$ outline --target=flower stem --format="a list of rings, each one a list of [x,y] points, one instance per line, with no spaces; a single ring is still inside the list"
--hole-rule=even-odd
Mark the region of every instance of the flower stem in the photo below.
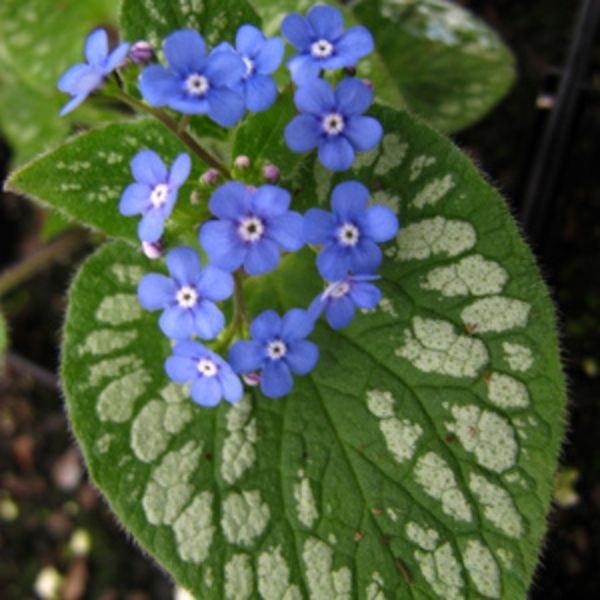
[[[243,286],[244,274],[241,268],[234,273],[233,320],[224,332],[224,335],[213,350],[218,353],[222,353],[228,348],[235,337],[242,333],[243,327],[249,323],[249,319],[247,313],[243,291]]]
[[[231,174],[227,167],[199,145],[197,141],[185,130],[186,124],[178,122],[167,114],[164,110],[153,107],[122,91],[117,91],[117,97],[124,102],[134,108],[145,112],[151,115],[157,119],[170,130],[201,160],[208,165],[218,170],[227,179],[232,179]]]

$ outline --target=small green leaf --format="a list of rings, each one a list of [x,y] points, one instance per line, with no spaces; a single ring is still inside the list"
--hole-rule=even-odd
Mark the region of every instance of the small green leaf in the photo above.
[[[386,245],[381,285],[384,297],[377,309],[358,315],[351,327],[337,333],[320,321],[313,337],[322,350],[319,365],[312,375],[297,379],[293,393],[281,400],[266,399],[252,387],[241,403],[209,410],[195,405],[162,372],[170,345],[156,326],[158,315],[142,311],[136,300],[136,285],[143,273],[156,268],[124,243],[108,244],[84,264],[72,287],[65,329],[62,372],[70,417],[93,477],[128,531],[196,597],[205,599],[354,598],[525,598],[544,531],[563,426],[565,399],[553,308],[531,255],[502,199],[453,145],[406,113],[375,109],[387,132],[380,148],[361,156],[353,176],[371,186],[374,200],[398,211],[403,227],[396,240]],[[313,251],[287,256],[275,272],[247,284],[251,314],[265,307],[305,306],[321,287],[315,271]],[[333,180],[315,166],[315,180],[307,173],[297,203],[327,205]]]
[[[139,218],[121,217],[118,208],[120,197],[125,187],[134,181],[129,168],[131,160],[142,148],[153,149],[169,165],[178,154],[186,150],[178,139],[159,123],[151,120],[139,120],[123,123],[113,124],[76,136],[60,147],[36,159],[11,175],[6,185],[7,189],[26,195],[35,200],[57,209],[68,217],[97,229],[111,236],[138,243],[136,231]],[[197,179],[207,166],[194,158],[192,174],[180,191],[176,211],[195,211],[190,203]]]
[[[66,118],[59,117],[59,110],[69,97],[58,91],[56,85],[60,75],[71,65],[82,61],[85,36],[95,27],[113,23],[115,19],[115,3],[109,0],[94,0],[83,2],[79,0],[3,0],[0,4],[0,106],[4,107],[0,113],[0,127],[15,151],[14,163],[21,164],[49,146],[65,138],[74,123],[90,123],[99,119],[84,108]]]
[[[183,28],[191,28],[200,32],[211,45],[224,41],[233,42],[238,27],[245,23],[259,24],[260,20],[246,0],[123,0],[120,19],[124,37],[130,40],[147,40],[156,48],[161,48],[163,39],[175,30]]]

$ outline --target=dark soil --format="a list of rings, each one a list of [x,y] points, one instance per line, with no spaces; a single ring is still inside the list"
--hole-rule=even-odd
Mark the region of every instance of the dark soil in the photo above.
[[[52,565],[69,578],[72,598],[146,600],[172,597],[170,580],[129,541],[85,476],[63,412],[63,402],[56,385],[57,350],[64,309],[64,293],[75,268],[90,248],[84,246],[65,262],[56,264],[2,301],[10,322],[13,354],[4,378],[0,378],[0,597],[4,600],[22,600],[34,597],[33,584],[42,567]],[[600,367],[600,195],[598,189],[600,49],[597,44],[585,103],[581,108],[573,143],[557,192],[558,204],[543,244],[535,248],[559,305],[566,371],[569,379],[570,426],[561,462],[580,473],[575,488],[580,500],[570,508],[554,507],[549,518],[550,528],[531,594],[532,599],[600,598],[600,418],[598,406]],[[457,137],[457,142],[473,157],[516,208],[531,159],[538,143],[545,115],[535,107],[539,91],[551,88],[567,53],[578,3],[566,0],[462,0],[498,31],[517,55],[519,78],[510,95],[485,120]],[[22,199],[4,193],[0,200],[0,270],[22,258],[39,246],[40,212]],[[86,529],[92,537],[92,551],[84,558],[74,558],[68,544],[76,529]],[[0,175],[8,169],[8,148],[0,147]],[[46,372],[38,373],[18,357],[25,357]]]

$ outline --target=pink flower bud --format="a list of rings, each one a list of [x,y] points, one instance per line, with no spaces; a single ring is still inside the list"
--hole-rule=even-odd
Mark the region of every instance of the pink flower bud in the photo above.
[[[251,166],[251,162],[249,157],[244,155],[239,155],[234,161],[234,166],[237,168],[242,169],[246,169],[250,167]]]
[[[149,42],[145,41],[139,41],[134,43],[131,47],[129,51],[129,57],[134,63],[142,65],[148,63],[152,61],[154,57],[154,50],[152,46]]]
[[[279,168],[272,164],[268,163],[263,168],[263,176],[265,180],[275,184],[279,180],[280,176],[280,172]]]
[[[162,257],[162,247],[159,242],[151,243],[143,241],[142,244],[142,248],[144,253],[146,257],[153,260]]]
[[[365,84],[372,92],[375,92],[375,88],[374,84],[371,80],[365,79],[361,79],[361,82]]]
[[[213,168],[209,168],[208,170],[204,172],[200,179],[201,183],[208,185],[213,185],[217,183],[218,178],[219,174],[217,170]]]
[[[259,385],[261,380],[261,372],[250,372],[252,373],[243,374],[242,377],[243,381],[249,386],[254,387]]]

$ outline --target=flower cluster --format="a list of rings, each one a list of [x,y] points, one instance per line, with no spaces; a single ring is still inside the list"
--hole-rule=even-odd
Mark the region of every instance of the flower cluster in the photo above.
[[[272,76],[283,60],[284,45],[280,37],[268,38],[254,26],[244,25],[238,30],[234,46],[225,41],[208,50],[200,33],[187,29],[172,32],[164,41],[165,65],[151,64],[157,55],[147,42],[123,43],[109,53],[106,33],[101,30],[91,33],[85,48],[88,64],[72,67],[59,81],[59,87],[74,97],[62,111],[67,113],[103,84],[115,68],[136,68],[143,103],[122,91],[120,97],[160,118],[209,169],[194,181],[192,158],[183,152],[167,164],[151,149],[141,149],[131,160],[132,181],[123,191],[119,206],[122,216],[139,215],[138,234],[146,256],[157,259],[170,242],[169,224],[176,215],[177,196],[188,195],[201,217],[191,218],[191,206],[181,212],[185,226],[192,228],[198,243],[170,248],[165,256],[166,272],[145,274],[138,286],[139,303],[148,311],[160,311],[158,327],[172,342],[172,355],[165,360],[165,371],[174,382],[190,384],[190,393],[195,403],[212,408],[222,400],[237,402],[243,394],[243,384],[258,385],[265,396],[276,398],[290,393],[294,375],[307,375],[319,361],[319,348],[309,338],[322,314],[334,330],[349,325],[358,309],[371,309],[382,299],[376,284],[383,255],[379,245],[395,237],[399,225],[394,212],[383,206],[370,204],[368,187],[355,180],[341,182],[332,190],[330,211],[313,208],[302,214],[292,208],[291,194],[277,183],[285,176],[275,164],[257,163],[263,180],[258,185],[250,156],[237,156],[228,167],[211,156],[186,129],[190,115],[205,115],[226,128],[239,123],[246,111],[264,111],[274,103],[279,92]],[[334,89],[321,74],[353,66],[373,49],[373,38],[363,26],[345,30],[340,11],[320,5],[310,10],[306,17],[294,13],[285,18],[281,30],[298,52],[287,64],[296,85],[295,103],[301,113],[286,126],[285,139],[293,150],[301,152],[317,149],[320,161],[331,171],[344,171],[352,165],[356,152],[375,148],[382,136],[382,127],[375,118],[363,115],[373,101],[372,87],[353,77],[343,77]],[[244,299],[248,279],[274,271],[286,253],[295,253],[308,245],[316,254],[316,264],[325,288],[306,308],[293,307],[281,315],[269,308],[251,318]],[[185,115],[178,123],[170,111]]]

